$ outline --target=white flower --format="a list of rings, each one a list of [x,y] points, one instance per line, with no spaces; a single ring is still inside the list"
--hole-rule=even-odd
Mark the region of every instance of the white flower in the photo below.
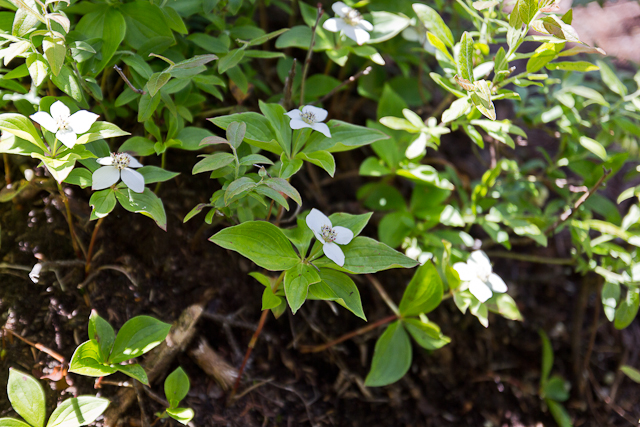
[[[127,153],[111,153],[110,157],[97,158],[97,162],[103,166],[95,171],[92,176],[92,190],[99,190],[107,188],[116,183],[121,178],[124,183],[133,191],[137,193],[143,193],[145,184],[143,175],[136,171],[129,168],[138,168],[144,166]]]
[[[359,46],[370,40],[370,36],[368,32],[373,30],[373,25],[369,22],[363,19],[362,15],[356,10],[347,6],[342,2],[336,2],[331,6],[337,17],[338,18],[331,18],[325,21],[323,25],[324,29],[331,32],[337,32],[342,31],[346,36],[355,41]]]
[[[320,132],[330,139],[331,137],[330,131],[326,123],[319,123],[327,118],[328,112],[324,109],[312,106],[304,106],[301,111],[297,109],[292,110],[285,114],[291,118],[290,123],[290,127],[293,129],[310,128]]]
[[[345,256],[338,244],[345,245],[349,243],[353,238],[354,234],[350,229],[339,226],[333,227],[330,219],[318,210],[313,208],[306,218],[306,222],[308,226],[313,232],[317,238],[323,245],[323,252],[327,257],[338,265],[342,267],[345,261]]]
[[[29,278],[31,279],[33,283],[38,283],[40,276],[40,275],[42,268],[42,264],[38,263],[34,265],[34,266],[29,274]]]
[[[55,134],[56,138],[69,148],[72,148],[76,143],[78,134],[86,133],[97,119],[100,116],[85,110],[81,110],[71,115],[68,107],[60,101],[57,101],[51,105],[50,110],[51,114],[41,111],[30,116],[31,119],[39,124],[48,131]]]
[[[473,251],[466,263],[458,262],[452,266],[457,272],[462,282],[469,282],[469,291],[480,301],[484,303],[495,293],[504,293],[508,290],[504,281],[499,276],[492,272],[492,267],[489,259],[483,251]]]

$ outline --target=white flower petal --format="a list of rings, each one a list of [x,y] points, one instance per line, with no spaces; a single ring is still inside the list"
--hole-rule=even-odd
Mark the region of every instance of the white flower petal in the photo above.
[[[142,193],[145,187],[145,183],[143,175],[136,171],[128,168],[124,168],[121,172],[121,177],[123,182],[133,191],[137,193]]]
[[[341,29],[343,34],[347,36],[349,38],[355,41],[357,41],[356,39],[355,28],[347,25],[342,28]]]
[[[340,16],[341,17],[345,16],[352,8],[351,8],[344,3],[342,2],[337,2],[332,4],[332,9],[336,15]]]
[[[469,291],[480,301],[484,303],[486,301],[492,296],[492,292],[488,285],[486,284],[478,278],[475,278],[469,282]]]
[[[29,274],[29,278],[31,279],[33,283],[38,283],[40,276],[40,275],[42,268],[42,264],[38,263],[34,265],[34,266]]]
[[[464,282],[469,281],[477,277],[476,271],[473,267],[466,263],[458,262],[453,265],[454,270],[458,273],[460,280]]]
[[[31,119],[37,123],[42,127],[48,131],[52,133],[57,132],[58,128],[58,124],[49,113],[44,112],[40,111],[30,116]]]
[[[424,151],[427,145],[428,138],[426,134],[420,131],[418,138],[413,141],[406,150],[405,155],[408,159],[413,159],[421,155]]]
[[[505,293],[507,290],[507,286],[503,279],[493,272],[489,277],[488,281],[493,292],[501,293]]]
[[[325,137],[330,138],[331,138],[331,134],[328,126],[324,123],[315,123],[310,126],[312,129],[322,133]]]
[[[343,252],[341,248],[335,243],[327,243],[323,245],[323,251],[326,256],[331,260],[335,262],[338,266],[342,267],[345,261],[345,257]]]
[[[336,234],[336,238],[334,242],[341,245],[345,245],[351,242],[354,236],[353,231],[345,227],[337,226],[332,228]]]
[[[69,118],[70,114],[70,110],[69,109],[65,104],[60,101],[57,101],[51,105],[50,110],[51,115],[56,121],[59,117],[65,120]]]
[[[112,166],[103,166],[95,171],[92,175],[92,190],[101,190],[109,187],[114,184],[119,180],[120,176],[120,171],[116,167]]]
[[[354,40],[355,40],[358,45],[362,45],[370,40],[370,35],[366,30],[356,27],[354,28],[353,29],[354,37],[350,37]],[[346,35],[346,31],[345,29],[345,33]]]
[[[365,20],[361,20],[358,24],[357,26],[362,29],[368,31],[373,31],[373,26],[370,22]]]
[[[64,129],[60,129],[56,134],[56,138],[69,148],[71,148],[76,144],[77,140],[77,135],[72,130]]]
[[[318,210],[313,208],[306,218],[306,222],[308,226],[314,233],[318,239],[324,242],[321,236],[321,232],[322,226],[326,225],[332,227],[331,222],[328,217]]]
[[[300,119],[292,119],[289,124],[290,124],[291,129],[294,129],[311,128],[312,126]]]
[[[86,133],[97,119],[99,115],[93,113],[85,110],[80,110],[69,117],[68,122],[73,131],[77,134],[81,134]]]
[[[330,32],[339,32],[338,23],[339,18],[328,18],[323,24],[323,28],[326,30]]]
[[[108,166],[113,164],[113,158],[110,156],[107,157],[99,158],[96,160],[98,164],[105,166]]]
[[[294,109],[284,114],[286,115],[292,119],[300,119],[301,115],[301,111],[298,109]]]
[[[476,264],[479,272],[479,274],[488,276],[492,272],[492,268],[488,257],[482,250],[472,251],[469,260],[470,261]]]
[[[132,155],[127,154],[129,161],[128,167],[131,168],[136,168],[143,167],[143,166],[138,160],[131,156]]]
[[[315,119],[316,122],[320,122],[324,121],[327,117],[328,115],[328,111],[324,109],[310,105],[309,105],[302,107],[302,112],[305,113],[310,112],[314,115]]]

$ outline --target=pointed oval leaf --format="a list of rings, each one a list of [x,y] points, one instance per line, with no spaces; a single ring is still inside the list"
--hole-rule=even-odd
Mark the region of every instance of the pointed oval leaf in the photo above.
[[[91,423],[106,410],[110,402],[106,399],[93,396],[78,396],[80,397],[67,399],[56,408],[49,419],[46,427],[80,427]]]
[[[410,367],[412,358],[412,350],[410,340],[406,331],[403,326],[402,322],[396,321],[388,326],[376,343],[370,373],[366,376],[365,385],[371,387],[385,386],[394,383],[404,376]]]
[[[149,316],[136,316],[125,323],[118,333],[109,359],[110,363],[119,363],[142,355],[154,348],[163,342],[171,329],[171,325]]]
[[[23,419],[33,427],[43,427],[46,415],[45,396],[43,388],[39,381],[30,375],[15,369],[10,368],[7,386],[7,394],[13,408]]]

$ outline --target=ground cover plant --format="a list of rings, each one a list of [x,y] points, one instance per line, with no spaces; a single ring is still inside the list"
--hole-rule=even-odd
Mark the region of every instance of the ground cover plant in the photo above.
[[[573,12],[554,0],[320,2],[251,0],[0,0],[0,96],[4,188],[0,192],[2,350],[1,355],[0,426],[86,425],[94,421],[111,426],[128,419],[131,424],[274,425],[635,425],[640,412],[637,400],[640,227],[638,144],[640,133],[640,73],[630,66],[618,68],[600,47],[584,44],[572,26]]]

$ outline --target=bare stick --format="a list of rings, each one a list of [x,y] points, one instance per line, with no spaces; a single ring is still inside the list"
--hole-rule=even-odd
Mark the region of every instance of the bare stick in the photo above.
[[[325,101],[329,99],[336,93],[346,86],[354,82],[363,75],[367,75],[371,72],[372,68],[371,66],[367,66],[367,67],[354,75],[350,77],[345,80],[340,84],[319,100],[313,102],[309,105],[314,105]]]
[[[85,274],[89,272],[90,270],[92,257],[97,233],[105,217],[98,218],[98,220],[94,228],[91,238],[88,250],[85,265]]]
[[[384,301],[394,313],[398,316],[400,315],[399,309],[390,297],[386,292],[382,286],[382,285],[375,277],[370,274],[366,274],[367,278],[376,289]]]
[[[313,49],[315,45],[316,30],[320,20],[323,13],[322,4],[318,2],[317,9],[317,17],[314,25],[312,29],[312,33],[310,45],[305,61],[301,82],[300,91],[300,106],[304,105],[304,97],[306,77],[307,75],[313,53]]]
[[[144,404],[142,396],[143,396],[143,392],[142,385],[136,380],[134,380],[134,387],[137,397],[140,409],[141,415],[141,419],[142,427],[149,427],[150,423],[146,412],[144,408]]]
[[[58,353],[38,343],[35,343],[19,335],[13,331],[3,326],[3,330],[7,332],[29,345],[49,355],[55,359],[62,364],[66,364],[66,361],[64,357]]]
[[[548,234],[554,231],[557,227],[571,218],[583,203],[587,201],[589,197],[594,194],[611,172],[613,170],[609,169],[603,168],[603,174],[601,177],[592,188],[584,193],[576,202],[573,207],[574,208],[569,208],[563,212],[557,220],[549,227],[545,230],[545,234]]]
[[[73,248],[78,258],[82,259],[83,252],[85,251],[78,239],[74,229],[72,216],[68,199],[60,183],[56,182],[58,187],[59,192],[66,210],[66,218],[69,230]],[[82,249],[82,252],[79,250]]]
[[[362,328],[355,330],[327,343],[321,345],[309,346],[300,346],[300,351],[303,353],[311,353],[320,352],[325,350],[335,345],[347,340],[375,329],[378,327],[398,319],[398,315],[394,314],[379,320]]]
[[[495,257],[512,259],[529,262],[536,263],[548,264],[561,265],[575,265],[575,260],[568,258],[556,258],[540,256],[525,254],[514,253],[505,251],[485,251],[489,257]]]
[[[121,68],[116,65],[115,64],[113,68],[114,68],[129,87],[132,90],[137,93],[143,95],[147,93],[144,90],[138,89],[131,84],[133,83],[131,83],[123,72]]]
[[[296,69],[297,61],[294,57],[293,61],[292,66],[285,81],[284,96],[283,105],[285,110],[289,110],[291,107],[292,90]]]

